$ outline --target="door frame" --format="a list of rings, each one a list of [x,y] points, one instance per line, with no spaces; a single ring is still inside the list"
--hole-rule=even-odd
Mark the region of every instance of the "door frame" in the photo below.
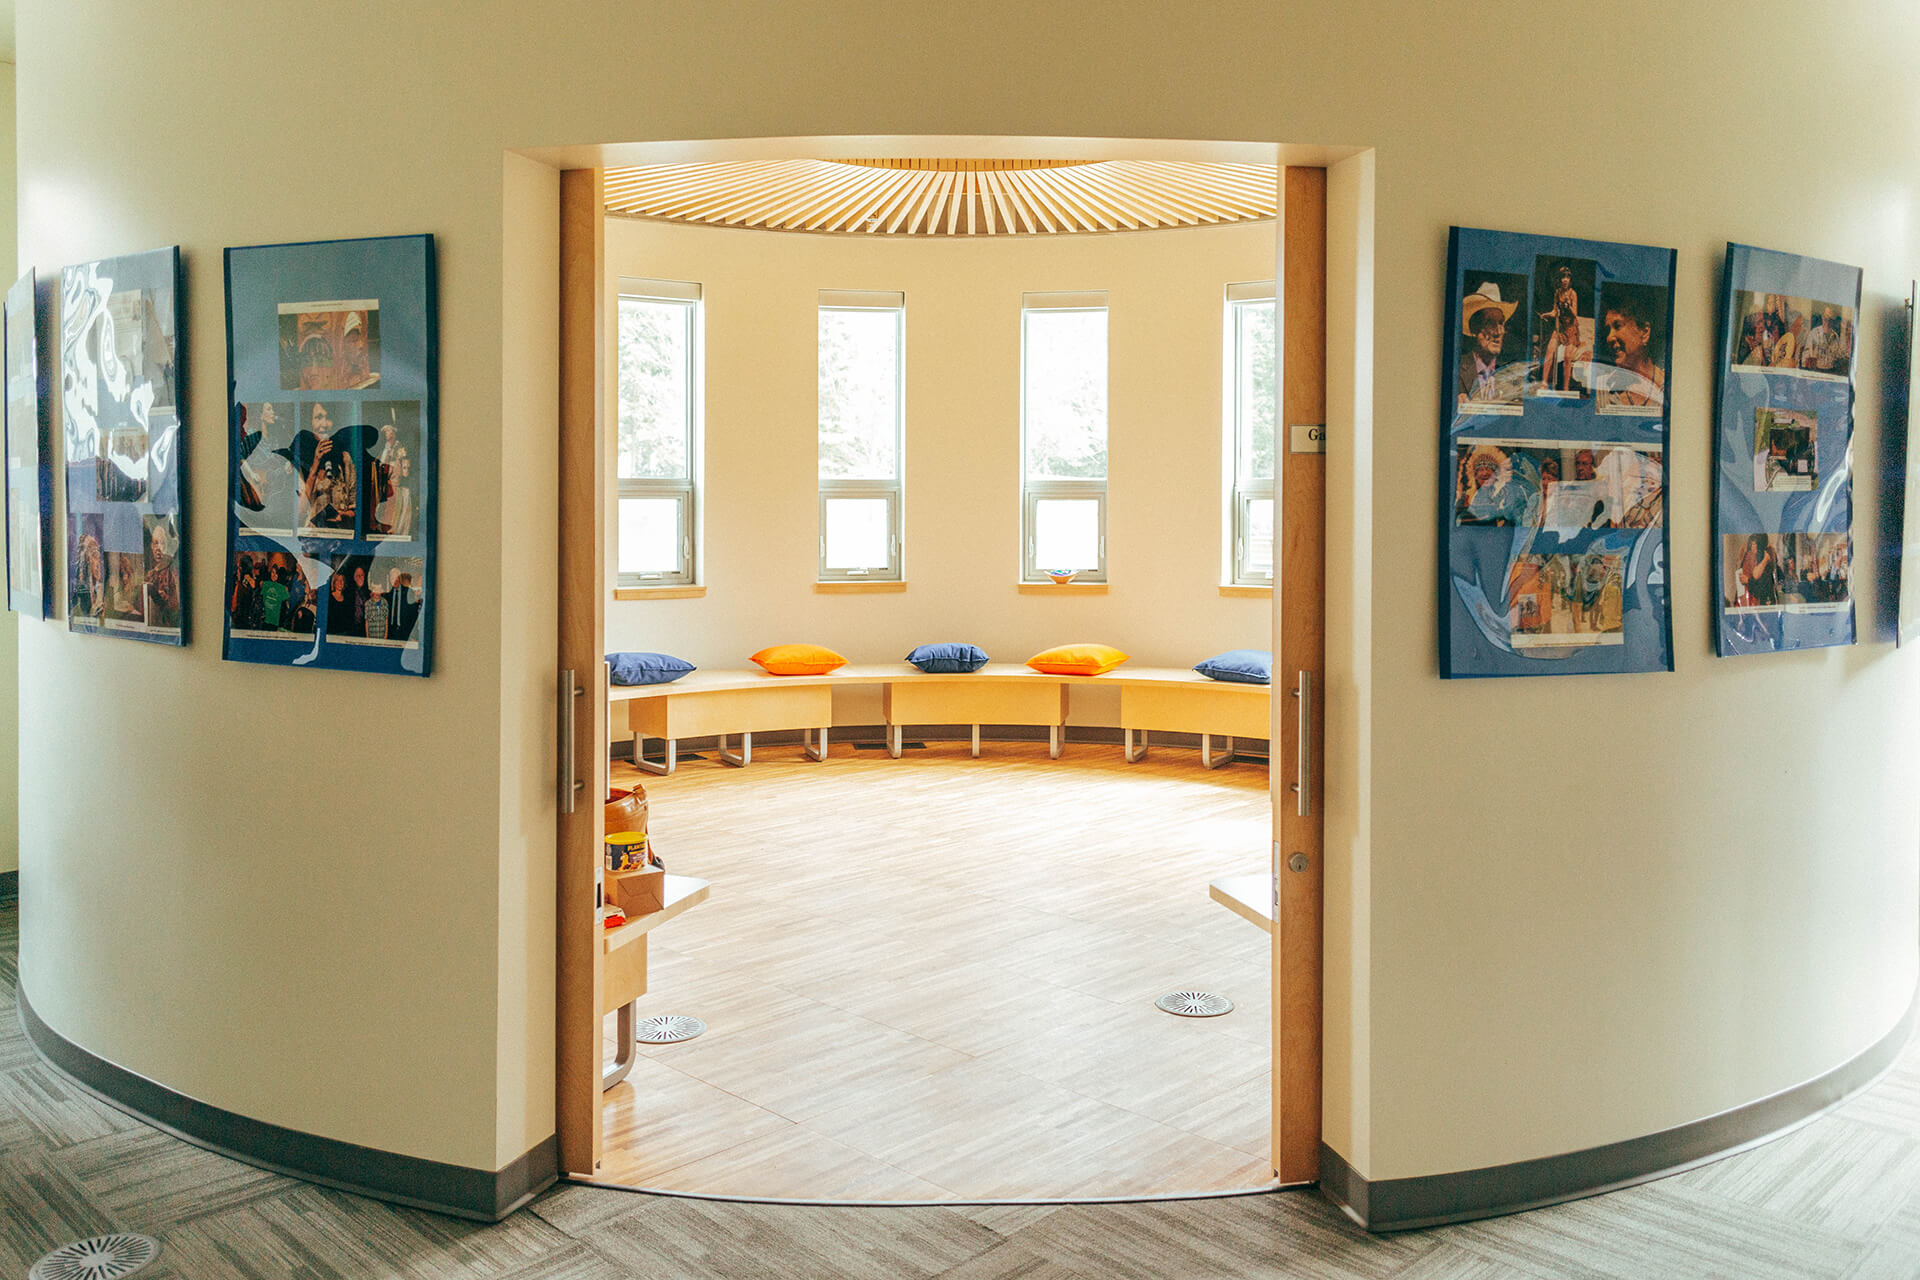
[[[1321,1150],[1324,968],[1325,454],[1291,452],[1290,427],[1326,423],[1328,158],[1317,164],[1281,165],[1275,289],[1280,310],[1279,505],[1272,629],[1275,663],[1269,794],[1273,809],[1273,1032],[1272,1163],[1283,1185],[1317,1182]],[[602,1151],[599,876],[608,743],[604,648],[609,481],[604,432],[608,430],[611,377],[601,358],[607,347],[604,170],[595,167],[561,169],[559,278],[560,472],[559,672],[572,671],[579,694],[571,713],[558,716],[584,801],[557,818],[556,1122],[562,1171],[582,1179],[596,1177]],[[640,148],[570,148],[566,163],[633,163]],[[925,151],[930,138],[865,139],[875,153]],[[1162,155],[1204,154],[1210,144],[1154,139]],[[807,139],[790,139],[796,155],[819,149]],[[1309,676],[1304,716],[1297,677]],[[1288,869],[1294,854],[1306,855],[1303,870]],[[1304,779],[1306,806],[1293,788]],[[1308,738],[1302,766],[1301,728]]]

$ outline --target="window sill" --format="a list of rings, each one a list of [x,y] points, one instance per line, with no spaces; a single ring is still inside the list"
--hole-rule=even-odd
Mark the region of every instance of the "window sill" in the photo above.
[[[1274,589],[1269,586],[1221,584],[1218,591],[1222,597],[1239,598],[1270,598]]]
[[[1071,582],[1063,584],[1022,582],[1017,585],[1020,594],[1061,596],[1066,595],[1104,595],[1108,593],[1109,583],[1081,583]]]
[[[903,580],[883,580],[879,581],[816,581],[813,585],[813,592],[823,594],[873,594],[906,592],[909,583]]]
[[[619,587],[614,590],[615,601],[633,601],[690,598],[703,598],[708,592],[704,586],[692,585],[685,586],[645,587],[641,588]]]

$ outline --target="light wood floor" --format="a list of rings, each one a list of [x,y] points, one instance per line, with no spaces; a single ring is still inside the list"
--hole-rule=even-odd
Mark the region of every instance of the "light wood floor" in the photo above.
[[[650,989],[639,1014],[688,1013],[708,1021],[707,1034],[683,1045],[645,1046],[628,1080],[607,1094],[604,1179],[632,1186],[784,1198],[887,1201],[1109,1196],[1222,1191],[1270,1184],[1271,1031],[1268,935],[1208,900],[1209,879],[1264,868],[1270,818],[1266,768],[1249,762],[1208,773],[1191,750],[1158,749],[1142,764],[1126,765],[1117,746],[1071,744],[1056,763],[1040,744],[988,743],[976,761],[962,744],[933,744],[899,758],[839,743],[826,763],[805,762],[797,747],[768,748],[743,770],[710,759],[683,764],[672,777],[645,777],[655,842],[670,870],[712,881],[712,899],[651,935]],[[1224,993],[1237,1007],[1220,1019],[1178,1019],[1152,1006],[1159,994],[1191,987]],[[616,763],[615,786],[639,776]]]

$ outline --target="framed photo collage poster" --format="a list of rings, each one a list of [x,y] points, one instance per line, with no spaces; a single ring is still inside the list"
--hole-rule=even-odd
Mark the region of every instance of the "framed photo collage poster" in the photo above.
[[[225,657],[235,661],[428,676],[434,593],[434,479],[437,436],[437,354],[434,241],[424,235],[228,249],[226,255],[231,463],[225,594]]]
[[[1852,461],[1855,339],[1863,277],[1858,268],[1740,245],[1728,245],[1717,360],[1714,537],[1717,651],[1722,656],[1851,644],[1855,641]]]
[[[1669,388],[1675,250],[1455,227],[1450,237],[1443,365],[1440,512],[1441,672],[1448,678],[1666,671],[1674,666],[1667,565],[1668,525],[1664,486],[1669,430]]]
[[[61,270],[59,340],[66,503],[68,629],[174,646],[186,644],[186,566],[183,511],[185,442],[182,414],[184,380],[181,258],[178,246],[68,267]]]

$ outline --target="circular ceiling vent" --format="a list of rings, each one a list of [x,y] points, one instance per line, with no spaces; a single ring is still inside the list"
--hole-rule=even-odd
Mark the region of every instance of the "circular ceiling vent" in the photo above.
[[[698,1018],[686,1015],[660,1015],[641,1019],[637,1024],[636,1041],[642,1044],[670,1044],[690,1040],[702,1034],[707,1028],[707,1024]]]
[[[158,1257],[159,1244],[149,1237],[132,1234],[114,1234],[75,1242],[49,1253],[32,1267],[27,1280],[118,1280],[141,1271]]]
[[[1214,1017],[1230,1012],[1234,1006],[1231,1000],[1215,993],[1187,990],[1170,993],[1161,997],[1155,1002],[1157,1007],[1166,1012],[1184,1017]]]

